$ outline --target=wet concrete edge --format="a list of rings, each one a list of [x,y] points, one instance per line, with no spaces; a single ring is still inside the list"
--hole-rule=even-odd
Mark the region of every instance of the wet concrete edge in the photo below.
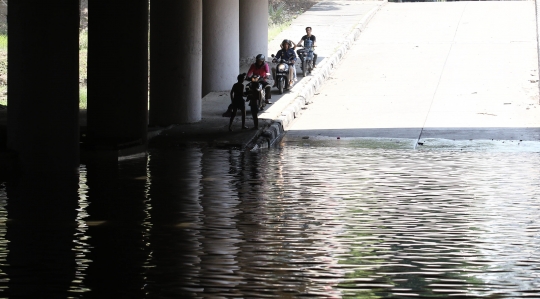
[[[538,73],[540,77],[540,75],[540,26],[540,20],[538,17],[538,12],[540,9],[540,4],[538,0],[534,0],[534,7],[535,7],[534,11],[536,18],[536,50],[538,53]],[[538,80],[538,91],[540,94],[540,80]]]
[[[310,81],[306,83],[287,107],[283,110],[278,118],[271,120],[270,126],[266,129],[252,142],[248,143],[247,148],[252,151],[272,147],[281,139],[288,128],[294,120],[299,114],[302,108],[311,103],[311,99],[315,93],[330,76],[332,72],[338,65],[353,44],[358,38],[369,22],[373,17],[387,2],[385,1],[372,9],[362,18],[351,32],[333,54],[317,65],[318,72],[314,74]]]

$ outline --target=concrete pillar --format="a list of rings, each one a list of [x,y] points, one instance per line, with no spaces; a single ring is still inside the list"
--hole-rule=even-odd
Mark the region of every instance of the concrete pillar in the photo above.
[[[146,143],[148,110],[148,0],[112,0],[110,1],[89,1],[89,17],[88,86],[87,120],[88,134],[88,143],[92,146],[108,149],[119,149]]]
[[[9,5],[8,26],[9,26],[8,63],[9,84],[8,89],[8,106],[7,137],[8,148],[16,153],[18,163],[23,172],[37,172],[66,171],[76,173],[79,165],[79,135],[78,114],[79,94],[78,69],[79,53],[78,49],[79,31],[79,7],[77,1],[55,0],[50,1],[34,0],[11,1]]]
[[[253,62],[256,55],[261,53],[268,57],[268,0],[259,0],[255,1],[251,0],[240,0],[240,22],[240,56],[241,62]]]
[[[237,288],[241,280],[219,282],[210,277],[214,276],[228,275],[228,273],[239,273],[240,267],[238,261],[239,249],[238,245],[242,243],[243,234],[239,231],[238,220],[244,216],[238,208],[241,201],[238,197],[231,183],[233,177],[230,172],[229,155],[223,151],[215,150],[209,150],[203,152],[201,167],[200,196],[202,227],[207,228],[200,230],[201,240],[200,238],[201,250],[205,254],[201,256],[200,269],[201,285],[212,284],[214,290],[220,290],[216,294],[226,292]],[[219,267],[214,266],[219,262]]]
[[[239,0],[203,0],[203,70],[202,93],[203,98],[208,92],[229,90],[236,81],[236,78],[239,73]]]
[[[166,126],[174,124],[195,122],[201,120],[202,56],[202,0],[179,1],[175,0],[160,0],[151,2],[151,24],[150,28],[151,48],[150,55],[151,59],[150,78],[150,126]]]

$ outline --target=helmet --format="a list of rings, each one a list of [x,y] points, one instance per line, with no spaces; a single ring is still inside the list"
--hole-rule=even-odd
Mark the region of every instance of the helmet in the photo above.
[[[264,55],[262,54],[258,54],[256,57],[256,61],[265,61],[266,59]]]
[[[284,39],[281,44],[282,48],[284,44],[288,44],[290,48],[291,44],[290,40],[286,39]]]

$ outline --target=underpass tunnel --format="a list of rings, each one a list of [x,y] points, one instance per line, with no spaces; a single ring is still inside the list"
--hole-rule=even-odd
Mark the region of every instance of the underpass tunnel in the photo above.
[[[208,92],[229,90],[240,70],[240,61],[245,61],[268,49],[268,1],[236,0],[194,0],[190,1],[162,0],[157,1],[139,0],[89,1],[88,30],[89,34],[88,65],[87,129],[85,139],[81,142],[79,122],[79,84],[78,80],[79,62],[79,28],[80,8],[77,1],[51,0],[9,1],[8,26],[9,30],[8,59],[9,84],[8,88],[7,149],[15,155],[16,168],[24,172],[77,171],[80,163],[81,150],[99,160],[103,152],[108,158],[117,159],[126,154],[145,154],[149,125],[163,127],[176,124],[197,122],[201,120],[202,99]]]

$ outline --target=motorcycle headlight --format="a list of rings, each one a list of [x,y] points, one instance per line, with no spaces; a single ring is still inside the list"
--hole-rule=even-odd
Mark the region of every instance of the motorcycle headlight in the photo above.
[[[280,71],[285,71],[285,65],[281,64],[282,65],[279,65],[277,69]]]

